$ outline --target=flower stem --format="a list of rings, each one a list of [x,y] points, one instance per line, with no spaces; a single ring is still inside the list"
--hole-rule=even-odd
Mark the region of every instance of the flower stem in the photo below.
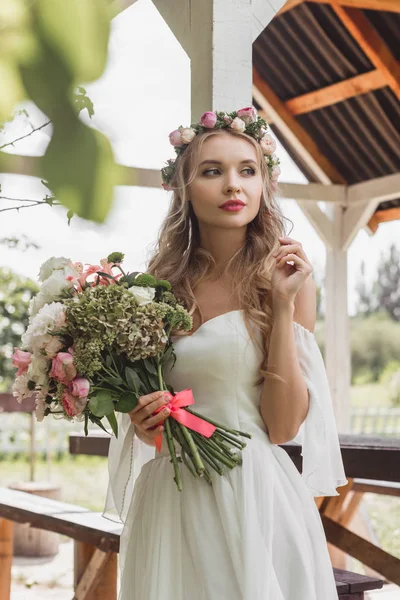
[[[168,417],[164,422],[166,434],[167,442],[171,457],[171,461],[173,464],[175,475],[174,479],[179,491],[182,491],[182,484],[181,475],[179,470],[179,466],[176,453],[173,439],[171,431],[171,426],[169,421],[170,417]]]
[[[203,415],[200,415],[195,412],[186,406],[185,409],[186,410],[196,416],[208,422],[216,427],[234,435],[240,435],[248,438],[251,439],[251,434],[228,428],[213,420]]]
[[[205,467],[202,461],[196,445],[193,439],[192,435],[186,427],[179,423],[178,422],[178,426],[180,427],[182,434],[188,445],[190,449],[190,455],[193,462],[196,468],[197,473],[201,476],[203,475]]]

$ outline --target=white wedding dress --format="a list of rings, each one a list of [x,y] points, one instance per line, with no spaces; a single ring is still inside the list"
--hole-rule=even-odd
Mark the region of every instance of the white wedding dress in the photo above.
[[[194,410],[219,422],[253,434],[242,454],[244,463],[221,476],[210,469],[213,482],[212,486],[202,479],[194,479],[186,467],[181,465],[183,492],[177,490],[165,440],[160,454],[137,438],[127,415],[119,415],[120,433],[118,439],[112,438],[109,456],[110,482],[104,516],[110,517],[113,508],[124,523],[120,548],[121,582],[119,600],[338,600],[323,527],[313,496],[338,496],[336,488],[347,483],[343,467],[329,389],[323,360],[313,334],[295,322],[292,327],[300,363],[309,390],[310,409],[295,441],[302,443],[303,471],[301,476],[284,449],[271,443],[259,411],[260,388],[252,385],[258,377],[257,368],[261,359],[260,351],[247,332],[242,310],[234,310],[209,320],[190,336],[173,338],[177,359],[173,369],[165,374],[167,382],[177,391],[192,388],[195,401]]]

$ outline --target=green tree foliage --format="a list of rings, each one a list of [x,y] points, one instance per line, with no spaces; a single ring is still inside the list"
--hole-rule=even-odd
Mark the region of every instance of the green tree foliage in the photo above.
[[[10,389],[15,376],[15,369],[12,365],[11,357],[15,346],[20,348],[21,342],[21,336],[28,324],[29,316],[28,312],[30,299],[39,289],[37,284],[32,280],[19,276],[11,270],[6,268],[0,267],[0,391],[4,392]]]
[[[357,308],[357,315],[367,316],[381,310],[385,310],[393,321],[400,322],[400,249],[393,243],[386,253],[381,253],[380,259],[378,265],[376,278],[369,286],[365,280],[365,262],[361,262],[361,268],[360,275],[356,284],[356,291],[358,295]]]
[[[58,201],[83,218],[101,222],[106,218],[112,202],[115,167],[110,143],[105,136],[82,123],[77,114],[83,105],[89,110],[86,98],[75,98],[73,91],[78,83],[92,81],[100,77],[105,67],[110,27],[110,7],[106,0],[36,0],[30,3],[23,0],[9,0],[0,4],[0,21],[2,25],[0,52],[0,76],[2,83],[2,92],[0,96],[0,121],[7,120],[17,104],[29,98],[43,111],[53,124],[53,134],[45,155],[41,158],[41,172]],[[3,152],[0,156],[0,170],[5,172],[13,157]]]
[[[353,382],[361,378],[365,383],[379,380],[382,373],[389,362],[394,361],[400,361],[400,323],[393,323],[384,312],[376,313],[367,318],[355,318],[351,320],[350,334],[351,350],[352,378]]]

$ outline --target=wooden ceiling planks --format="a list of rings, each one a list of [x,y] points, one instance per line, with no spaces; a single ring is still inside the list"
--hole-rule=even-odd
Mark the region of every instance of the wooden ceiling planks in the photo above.
[[[343,24],[359,45],[372,63],[384,76],[387,84],[395,94],[398,99],[400,99],[400,65],[382,38],[362,11],[355,9],[343,7],[335,3],[331,6]]]
[[[324,4],[339,5],[351,8],[370,10],[386,11],[391,12],[400,13],[400,0],[287,0],[286,4],[278,11],[278,15],[282,14],[305,2],[308,2],[316,4]]]

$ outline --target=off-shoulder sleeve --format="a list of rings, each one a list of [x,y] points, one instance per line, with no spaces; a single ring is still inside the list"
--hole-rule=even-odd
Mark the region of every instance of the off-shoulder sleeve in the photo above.
[[[307,416],[294,440],[302,445],[302,452],[303,462],[302,475],[306,484],[314,496],[339,496],[336,488],[347,484],[340,448],[338,434],[327,375],[323,358],[313,333],[294,321],[294,333],[299,362],[309,393],[310,404]]]
[[[141,441],[135,434],[134,426],[131,422],[128,414],[121,413],[117,413],[118,433],[118,438],[111,436],[108,458],[108,462],[109,480],[104,509],[102,515],[107,518],[124,524],[132,495],[136,479],[140,473],[142,466],[155,457],[155,449]]]

